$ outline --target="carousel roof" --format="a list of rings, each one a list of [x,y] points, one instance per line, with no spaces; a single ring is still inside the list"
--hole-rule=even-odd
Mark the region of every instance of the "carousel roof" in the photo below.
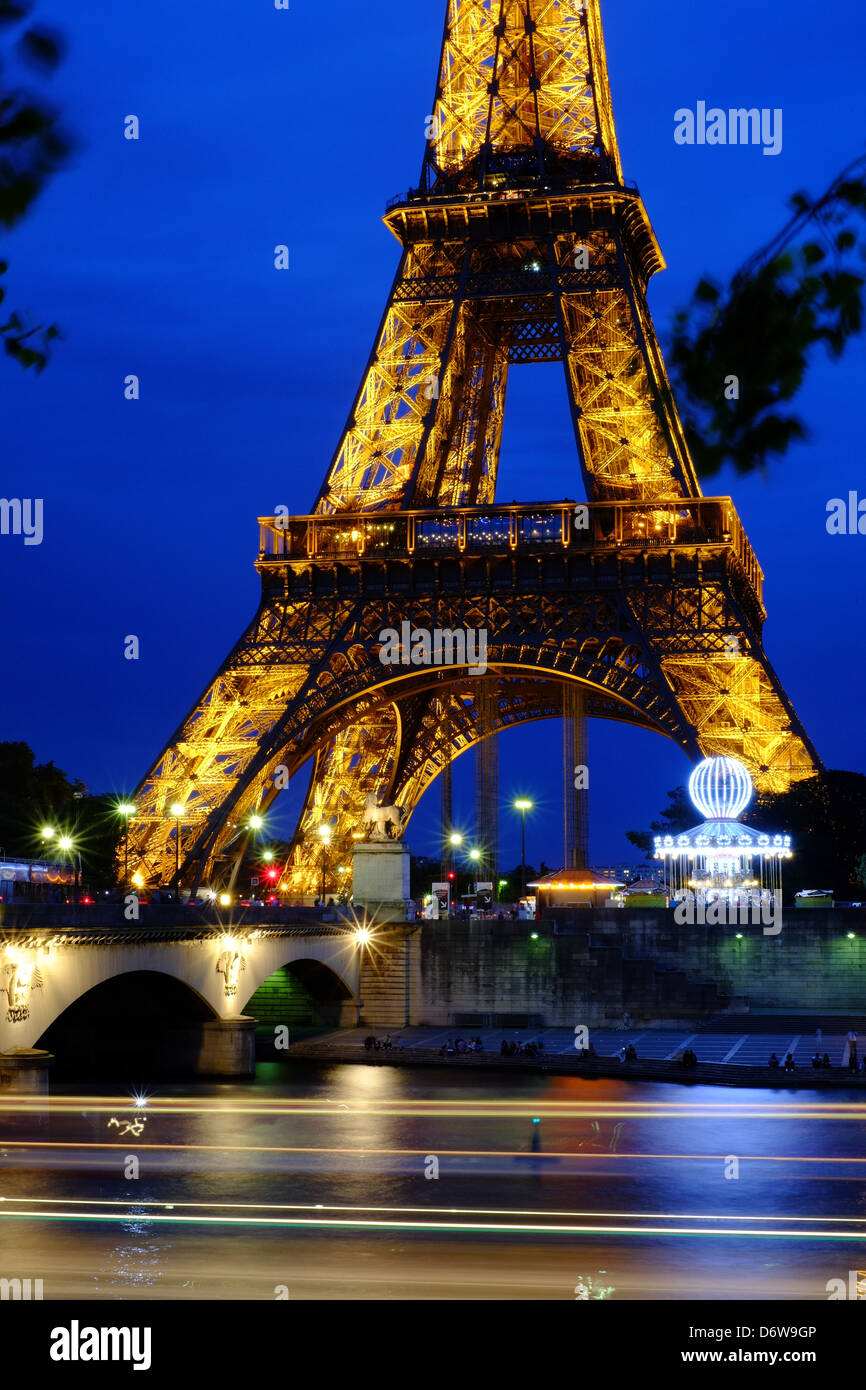
[[[692,829],[678,834],[654,837],[655,858],[675,857],[680,854],[689,852],[712,856],[769,856],[792,857],[791,840],[789,835],[771,835],[731,819],[706,820]]]

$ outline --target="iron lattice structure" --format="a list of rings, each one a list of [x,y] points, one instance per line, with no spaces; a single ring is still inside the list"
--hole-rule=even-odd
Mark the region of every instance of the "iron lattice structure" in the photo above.
[[[779,789],[814,772],[819,760],[762,648],[762,575],[730,498],[703,500],[646,303],[647,281],[665,265],[639,193],[622,179],[597,0],[449,0],[436,94],[419,186],[390,204],[384,221],[403,248],[393,286],[356,399],[311,515],[260,519],[261,605],[252,623],[142,783],[130,835],[130,861],[147,883],[174,879],[176,822],[169,807],[181,802],[182,881],[193,887],[243,850],[250,814],[264,814],[288,779],[310,762],[310,783],[285,878],[292,891],[315,891],[321,847],[316,828],[326,821],[337,855],[349,849],[369,791],[411,812],[430,783],[461,753],[516,722],[563,716],[563,685],[578,683],[586,715],[630,721],[674,738],[692,756],[728,753],[746,763],[759,789]],[[495,490],[509,366],[562,361],[587,505],[496,506]],[[488,631],[487,674],[469,676],[466,662],[422,669],[381,665],[381,632],[408,622],[415,628]]]

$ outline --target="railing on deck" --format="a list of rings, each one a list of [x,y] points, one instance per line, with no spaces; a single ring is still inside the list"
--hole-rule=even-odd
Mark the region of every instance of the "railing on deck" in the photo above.
[[[555,550],[580,551],[692,548],[708,545],[730,548],[738,558],[760,602],[762,597],[763,574],[730,498],[676,499],[665,503],[604,502],[584,505],[570,502],[392,512],[372,512],[260,519],[260,559],[392,557]]]

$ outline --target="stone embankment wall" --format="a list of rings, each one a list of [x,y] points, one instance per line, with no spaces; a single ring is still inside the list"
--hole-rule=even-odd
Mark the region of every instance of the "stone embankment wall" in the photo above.
[[[558,911],[552,919],[537,923],[521,921],[431,922],[417,928],[393,928],[361,964],[362,1021],[376,1027],[398,1027],[406,1023],[449,1026],[604,1026],[621,1019],[626,1010],[643,1026],[688,1023],[715,1013],[769,1010],[861,1013],[866,1007],[866,912],[855,910],[786,910],[778,935],[764,935],[761,925],[679,926],[668,909],[597,910]],[[410,976],[406,1014],[406,970]]]

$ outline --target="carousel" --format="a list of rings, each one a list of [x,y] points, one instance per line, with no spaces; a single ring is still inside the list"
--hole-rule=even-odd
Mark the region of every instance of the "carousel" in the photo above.
[[[671,902],[681,902],[691,896],[709,905],[722,899],[733,912],[772,903],[781,891],[783,862],[793,857],[790,835],[760,832],[738,820],[754,797],[752,778],[743,764],[728,756],[707,758],[694,768],[688,783],[689,797],[704,821],[686,832],[654,837],[654,858],[663,861],[667,891]]]

